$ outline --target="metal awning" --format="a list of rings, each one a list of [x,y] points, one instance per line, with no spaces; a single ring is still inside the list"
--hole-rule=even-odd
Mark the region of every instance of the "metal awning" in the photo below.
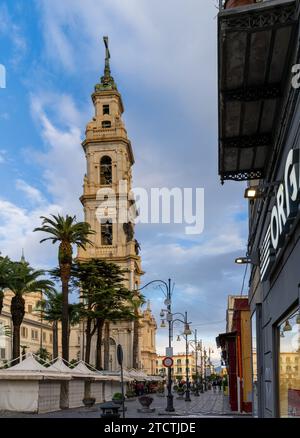
[[[291,68],[292,58],[299,14],[299,2],[295,0],[271,0],[252,5],[223,10],[218,15],[219,75],[219,171],[222,180],[241,180],[259,179],[264,177],[266,168],[274,142],[276,123],[282,104],[282,99]]]

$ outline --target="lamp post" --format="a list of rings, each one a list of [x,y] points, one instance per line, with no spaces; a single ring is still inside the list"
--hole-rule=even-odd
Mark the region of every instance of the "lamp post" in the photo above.
[[[206,361],[207,357],[206,350],[204,347],[204,390],[207,391],[206,373]]]
[[[151,281],[141,288],[136,290],[135,292],[138,292],[150,285],[155,283],[159,283],[163,285],[165,289],[165,291],[161,288],[164,294],[165,298],[164,304],[166,305],[167,318],[168,324],[169,335],[168,346],[170,351],[172,347],[172,312],[171,314],[172,306],[171,279],[168,279],[168,283],[163,280],[155,280]],[[171,367],[168,367],[168,375],[167,392],[168,390],[167,397],[167,403],[166,412],[173,412],[175,411],[173,403],[172,384],[172,374]],[[162,326],[165,326],[163,320]],[[163,315],[164,317],[164,312]]]
[[[202,354],[202,341],[198,342],[197,335],[197,329],[191,331],[194,333],[194,340],[190,340],[189,343],[195,351],[195,353],[196,359],[195,357],[196,363],[196,385],[195,396],[199,396],[199,391],[198,386],[199,382],[198,363],[198,351],[201,351]]]
[[[182,322],[184,325],[184,329],[183,336],[185,337],[186,347],[186,384],[185,401],[191,401],[190,394],[189,372],[189,363],[188,359],[189,353],[189,345],[188,336],[192,334],[192,332],[189,327],[190,323],[188,321],[187,316],[187,312],[184,313],[186,314],[177,313],[185,318],[183,319],[185,320],[176,319],[172,321],[172,324],[177,321]],[[179,335],[179,339],[180,341],[180,337]]]

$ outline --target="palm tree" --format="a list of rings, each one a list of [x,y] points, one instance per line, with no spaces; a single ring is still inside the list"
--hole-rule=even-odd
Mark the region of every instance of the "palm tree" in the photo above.
[[[4,295],[4,291],[7,287],[8,283],[8,280],[11,274],[11,268],[12,264],[11,260],[7,257],[0,257],[0,316],[3,308]]]
[[[88,244],[92,245],[92,243],[88,238],[89,234],[94,234],[89,224],[85,222],[76,222],[76,217],[66,216],[67,217],[51,215],[51,218],[43,217],[42,226],[33,230],[44,232],[51,236],[41,240],[41,243],[50,240],[54,244],[59,242],[58,262],[59,262],[60,277],[62,286],[62,294],[63,298],[62,303],[62,356],[64,360],[68,361],[69,357],[69,338],[68,334],[69,330],[69,303],[68,299],[69,289],[69,284],[71,273],[73,250],[72,245],[85,249],[86,245]]]
[[[25,313],[25,303],[24,296],[26,293],[47,291],[51,291],[54,285],[53,282],[47,279],[40,279],[46,273],[42,270],[35,270],[25,261],[20,262],[15,262],[11,264],[11,276],[8,278],[7,287],[12,291],[14,295],[11,301],[11,312],[13,324],[13,359],[17,359],[20,355],[20,329]]]
[[[86,262],[74,264],[72,274],[75,278],[75,285],[80,288],[83,305],[81,312],[81,316],[86,319],[86,337],[85,360],[88,364],[90,359],[91,342],[92,336],[96,333],[97,344],[96,351],[96,369],[102,369],[102,340],[104,345],[104,368],[108,370],[109,360],[109,322],[120,320],[131,320],[135,317],[132,312],[132,308],[128,306],[128,302],[132,297],[132,292],[127,289],[123,286],[124,280],[124,273],[120,267],[112,263],[108,263],[102,260],[92,259]],[[103,341],[103,329],[106,321],[105,332]]]

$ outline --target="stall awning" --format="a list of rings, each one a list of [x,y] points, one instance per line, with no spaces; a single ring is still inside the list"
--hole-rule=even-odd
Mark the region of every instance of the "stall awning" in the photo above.
[[[218,20],[218,39],[219,61],[218,79],[219,87],[219,172],[222,181],[227,180],[241,180],[259,179],[264,177],[269,158],[272,152],[278,119],[282,108],[283,98],[291,73],[291,63],[297,35],[297,26],[299,14],[299,2],[295,0],[272,0],[252,5],[224,10],[219,13]]]

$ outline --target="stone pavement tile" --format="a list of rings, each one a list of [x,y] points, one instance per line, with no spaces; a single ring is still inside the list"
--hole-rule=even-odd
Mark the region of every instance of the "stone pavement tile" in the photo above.
[[[148,414],[144,414],[137,411],[141,406],[138,400],[126,402],[127,410],[125,414],[125,418],[159,418],[168,417],[185,418],[212,417],[216,418],[221,417],[236,417],[235,413],[232,413],[229,408],[228,397],[221,393],[213,393],[213,391],[206,391],[198,397],[191,396],[192,402],[186,402],[183,400],[179,400],[174,395],[174,401],[175,413],[170,413],[165,411],[167,404],[167,397],[159,397],[155,395],[151,395],[154,400],[151,407],[155,408],[155,412]],[[88,418],[100,418],[101,414],[99,404],[91,408],[83,408],[71,409],[43,414],[30,414],[6,412],[0,412],[0,418]]]

